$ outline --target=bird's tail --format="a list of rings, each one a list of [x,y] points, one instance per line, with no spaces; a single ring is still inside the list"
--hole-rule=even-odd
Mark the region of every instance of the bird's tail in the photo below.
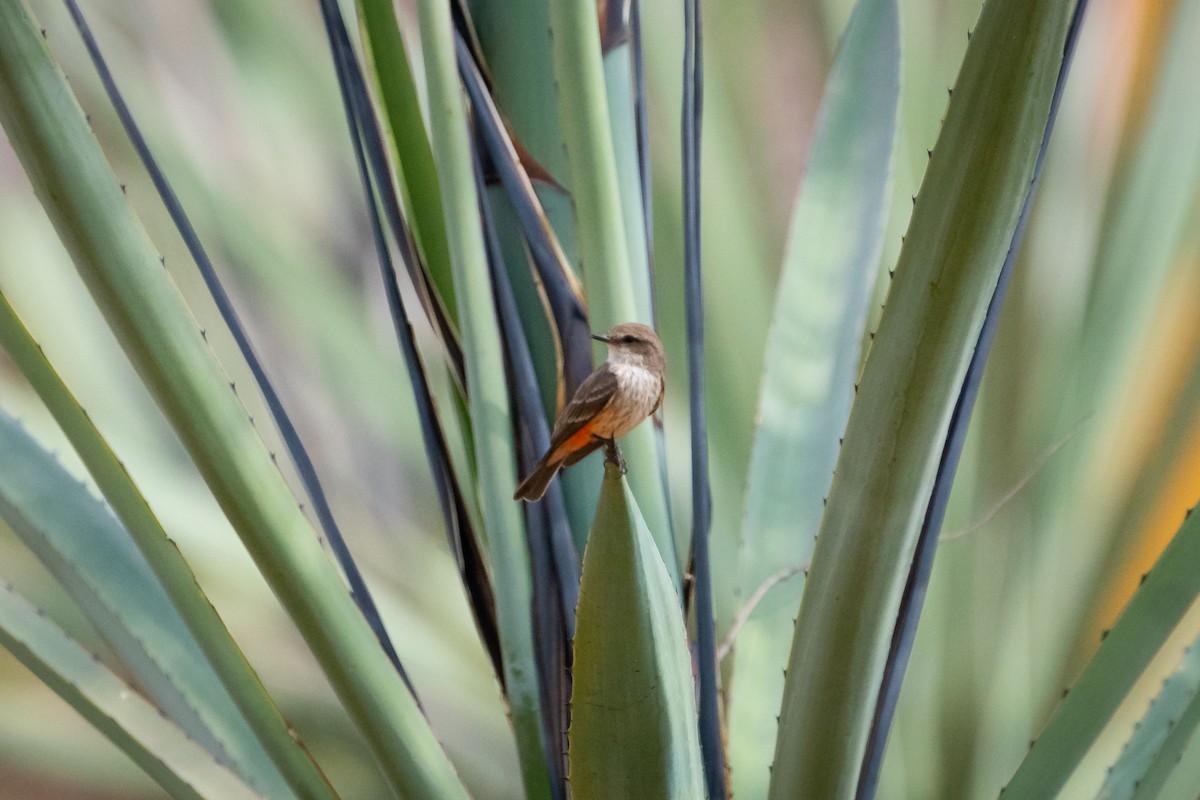
[[[555,475],[562,465],[562,461],[549,462],[544,460],[540,462],[530,475],[525,478],[517,488],[514,494],[514,500],[536,501],[542,498]]]

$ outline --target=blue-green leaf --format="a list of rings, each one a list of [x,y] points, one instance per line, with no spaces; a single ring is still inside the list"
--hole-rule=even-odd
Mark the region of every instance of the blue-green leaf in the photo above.
[[[7,415],[0,411],[0,515],[65,588],[152,701],[180,730],[217,760],[233,768],[272,797],[290,796],[290,792],[217,678],[168,597],[127,534],[108,509],[73,478]]]
[[[7,586],[0,586],[0,646],[5,647],[127,754],[174,797],[184,800],[251,800],[262,797],[226,769],[140,695]]]
[[[1200,642],[1193,642],[1184,655],[1179,667],[1165,682],[1142,718],[1136,725],[1120,756],[1110,769],[1097,796],[1097,800],[1130,800],[1137,797],[1152,797],[1178,760],[1200,717]]]
[[[899,21],[895,0],[861,0],[851,17],[826,87],[802,188],[793,215],[789,244],[768,339],[756,435],[750,463],[739,575],[740,604],[745,604],[773,575],[808,562],[849,411],[861,347],[861,336],[881,249],[887,214],[899,85]],[[737,633],[730,711],[730,756],[735,795],[753,797],[765,794],[793,622],[800,603],[802,573],[766,590]]]

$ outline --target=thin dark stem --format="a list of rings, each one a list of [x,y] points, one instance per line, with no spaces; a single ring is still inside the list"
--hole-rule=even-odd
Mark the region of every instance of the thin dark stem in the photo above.
[[[651,267],[650,271],[653,276],[653,237],[652,186],[650,173],[649,150],[648,115],[646,100],[640,0],[631,0],[630,9],[631,56],[633,69],[635,109],[635,127],[637,142],[639,175],[642,199],[644,228],[647,251],[647,262]]]
[[[700,216],[700,154],[703,87],[702,74],[702,35],[699,0],[685,0],[685,42],[682,132],[685,269],[684,275],[689,377],[689,403],[691,428],[692,506],[692,541],[695,577],[695,606],[699,684],[699,734],[708,795],[715,800],[727,796],[724,754],[719,716],[714,608],[709,547],[711,527],[711,498],[703,388],[703,306]]]

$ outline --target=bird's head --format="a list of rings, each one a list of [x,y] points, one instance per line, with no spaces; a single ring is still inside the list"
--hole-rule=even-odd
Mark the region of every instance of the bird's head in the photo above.
[[[640,323],[630,322],[616,325],[605,335],[593,335],[593,338],[608,345],[610,362],[644,367],[661,373],[664,368],[664,352],[660,339],[652,328]]]

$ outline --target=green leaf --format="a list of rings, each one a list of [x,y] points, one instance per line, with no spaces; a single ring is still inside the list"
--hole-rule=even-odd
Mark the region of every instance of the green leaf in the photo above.
[[[129,204],[24,2],[0,5],[0,119],[42,203],[98,306],[276,595],[296,623],[396,791],[414,797],[463,796],[466,792],[406,686],[383,652],[254,427],[228,379],[208,347]]]
[[[643,203],[635,112],[635,83],[630,39],[604,54],[603,62],[611,131],[622,207],[631,286],[635,295],[636,319],[652,320],[661,325],[661,317],[655,316],[652,292],[654,284],[649,257],[648,229]],[[664,496],[668,491],[664,431],[656,425],[652,430],[660,480],[664,481]],[[672,531],[675,563],[685,563],[690,555],[690,531],[682,531],[677,535]]]
[[[368,50],[371,70],[375,77],[385,113],[396,165],[399,194],[409,211],[414,237],[450,318],[456,318],[457,305],[453,286],[446,230],[441,211],[441,194],[431,148],[421,112],[414,80],[391,0],[357,0],[364,34],[363,41]]]
[[[1000,796],[1028,800],[1055,797],[1157,651],[1200,593],[1200,524],[1200,515],[1189,512],[1184,522],[1093,657],[1036,741]]]
[[[571,171],[578,237],[593,326],[607,328],[621,322],[634,320],[649,323],[650,319],[640,319],[626,240],[625,216],[614,150],[609,107],[594,4],[572,0],[552,0],[550,16],[555,74],[558,80],[560,118]]]
[[[636,319],[653,319],[652,281],[650,269],[646,226],[644,218],[635,116],[634,77],[632,67],[631,40],[627,40],[603,55],[603,61],[607,104],[624,227],[631,286],[634,295]]]
[[[861,0],[850,19],[827,83],[801,192],[796,205],[767,346],[757,428],[749,469],[739,577],[740,602],[745,603],[771,576],[808,563],[853,396],[861,349],[860,339],[883,242],[890,192],[892,157],[899,89],[899,21],[895,0]],[[729,714],[730,759],[735,796],[764,796],[776,730],[774,711],[780,707],[791,633],[803,586],[802,573],[767,589],[737,634]]]
[[[1066,34],[1074,3],[1069,0],[989,1],[974,33],[910,223],[880,326],[862,374],[816,544],[792,644],[770,790],[770,797],[854,798],[898,609],[955,402],[1029,189],[1062,60]]]
[[[558,83],[560,119],[570,167],[578,240],[592,328],[600,332],[624,321],[653,322],[640,316],[634,281],[638,279],[630,263],[625,224],[626,213],[641,213],[641,195],[629,194],[635,209],[624,209],[614,150],[595,4],[573,0],[551,0],[550,13],[555,75]],[[622,440],[622,452],[630,466],[629,481],[673,581],[679,585],[680,574],[653,425],[641,425]]]
[[[677,591],[618,468],[607,463],[600,498],[584,558],[574,650],[572,720],[569,736],[570,783],[575,798],[641,797],[693,799],[704,797],[690,656]]]
[[[262,798],[230,772],[134,690],[5,584],[0,587],[0,643],[122,750],[175,798],[186,800]]]
[[[1200,717],[1200,704],[1197,693],[1200,688],[1200,642],[1194,642],[1185,653],[1178,669],[1167,679],[1145,714],[1135,727],[1119,758],[1109,771],[1096,800],[1129,800],[1136,797],[1153,797],[1178,760]]]
[[[422,0],[418,7],[429,94],[432,136],[441,189],[466,360],[468,396],[476,464],[481,478],[477,483],[494,580],[507,696],[512,716],[526,794],[530,798],[549,797],[550,787],[534,656],[531,608],[532,594],[529,552],[520,505],[512,500],[512,490],[517,485],[512,421],[499,330],[484,245],[468,124],[456,63],[450,8],[439,0]]]

